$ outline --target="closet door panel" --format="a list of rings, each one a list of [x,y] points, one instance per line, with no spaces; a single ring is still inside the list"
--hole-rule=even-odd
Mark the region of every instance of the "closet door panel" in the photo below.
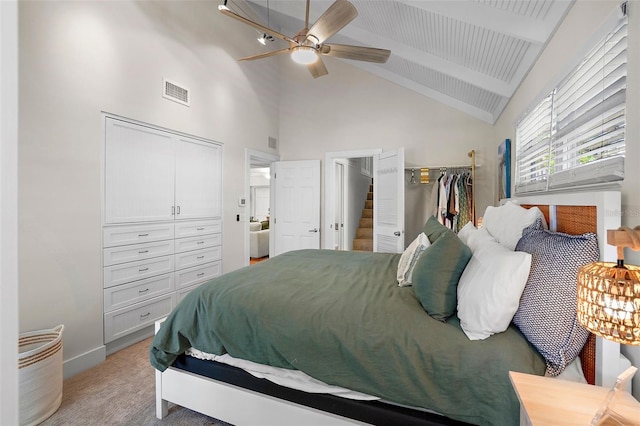
[[[176,175],[175,179],[176,189],[175,195],[176,199],[176,219],[215,218],[220,218],[222,213],[221,198],[221,186],[222,151],[221,146],[185,137],[179,137],[176,147]]]
[[[106,124],[105,168],[105,224],[122,223],[173,219],[172,209],[174,205],[175,139],[173,135],[147,127],[107,117]]]

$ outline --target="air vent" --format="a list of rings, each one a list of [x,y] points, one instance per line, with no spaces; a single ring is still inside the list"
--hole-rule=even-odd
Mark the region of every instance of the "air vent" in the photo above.
[[[268,141],[268,147],[270,148],[277,149],[277,139],[274,137],[269,136]]]
[[[166,79],[164,79],[163,97],[187,106],[189,106],[189,90],[177,84]]]

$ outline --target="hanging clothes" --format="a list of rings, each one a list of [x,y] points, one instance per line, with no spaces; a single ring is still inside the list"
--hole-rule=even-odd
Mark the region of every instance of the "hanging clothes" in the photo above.
[[[468,172],[464,173],[457,173],[447,172],[445,168],[435,183],[430,199],[431,203],[428,208],[428,214],[435,212],[434,217],[443,225],[457,232],[467,223],[473,220],[473,192],[471,176]]]

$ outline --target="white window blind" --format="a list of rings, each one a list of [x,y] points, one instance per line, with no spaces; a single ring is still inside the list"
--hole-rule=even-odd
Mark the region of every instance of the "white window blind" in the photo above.
[[[516,127],[517,154],[516,159],[516,192],[532,192],[546,190],[549,171],[549,153],[552,128],[552,105],[553,99],[552,95],[548,95],[545,99],[530,112]]]
[[[615,181],[624,179],[627,28],[625,18],[617,27],[595,46],[578,66],[533,110],[516,125],[516,193],[522,193]]]

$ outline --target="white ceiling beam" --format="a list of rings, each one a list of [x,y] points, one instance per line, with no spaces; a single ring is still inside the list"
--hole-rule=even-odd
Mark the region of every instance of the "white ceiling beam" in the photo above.
[[[475,117],[489,124],[495,124],[495,117],[490,113],[484,110],[474,107],[469,104],[456,99],[441,92],[437,91],[388,71],[375,64],[357,61],[348,61],[349,64],[403,87],[428,97],[434,100],[442,103],[450,107]]]
[[[264,21],[262,18],[256,11],[253,4],[245,0],[228,0],[228,6],[238,14],[264,26],[267,26],[267,20],[265,17]]]
[[[359,42],[364,45],[387,49],[391,50],[393,56],[397,56],[420,65],[451,76],[465,82],[503,96],[510,97],[514,93],[516,86],[503,81],[473,70],[464,66],[400,43],[394,42],[354,26],[343,28],[339,34]]]
[[[401,3],[423,10],[458,20],[536,44],[544,45],[560,19],[564,16],[572,4],[574,0],[554,0],[547,16],[544,20],[537,19],[516,14],[488,5],[468,0],[397,0]]]

